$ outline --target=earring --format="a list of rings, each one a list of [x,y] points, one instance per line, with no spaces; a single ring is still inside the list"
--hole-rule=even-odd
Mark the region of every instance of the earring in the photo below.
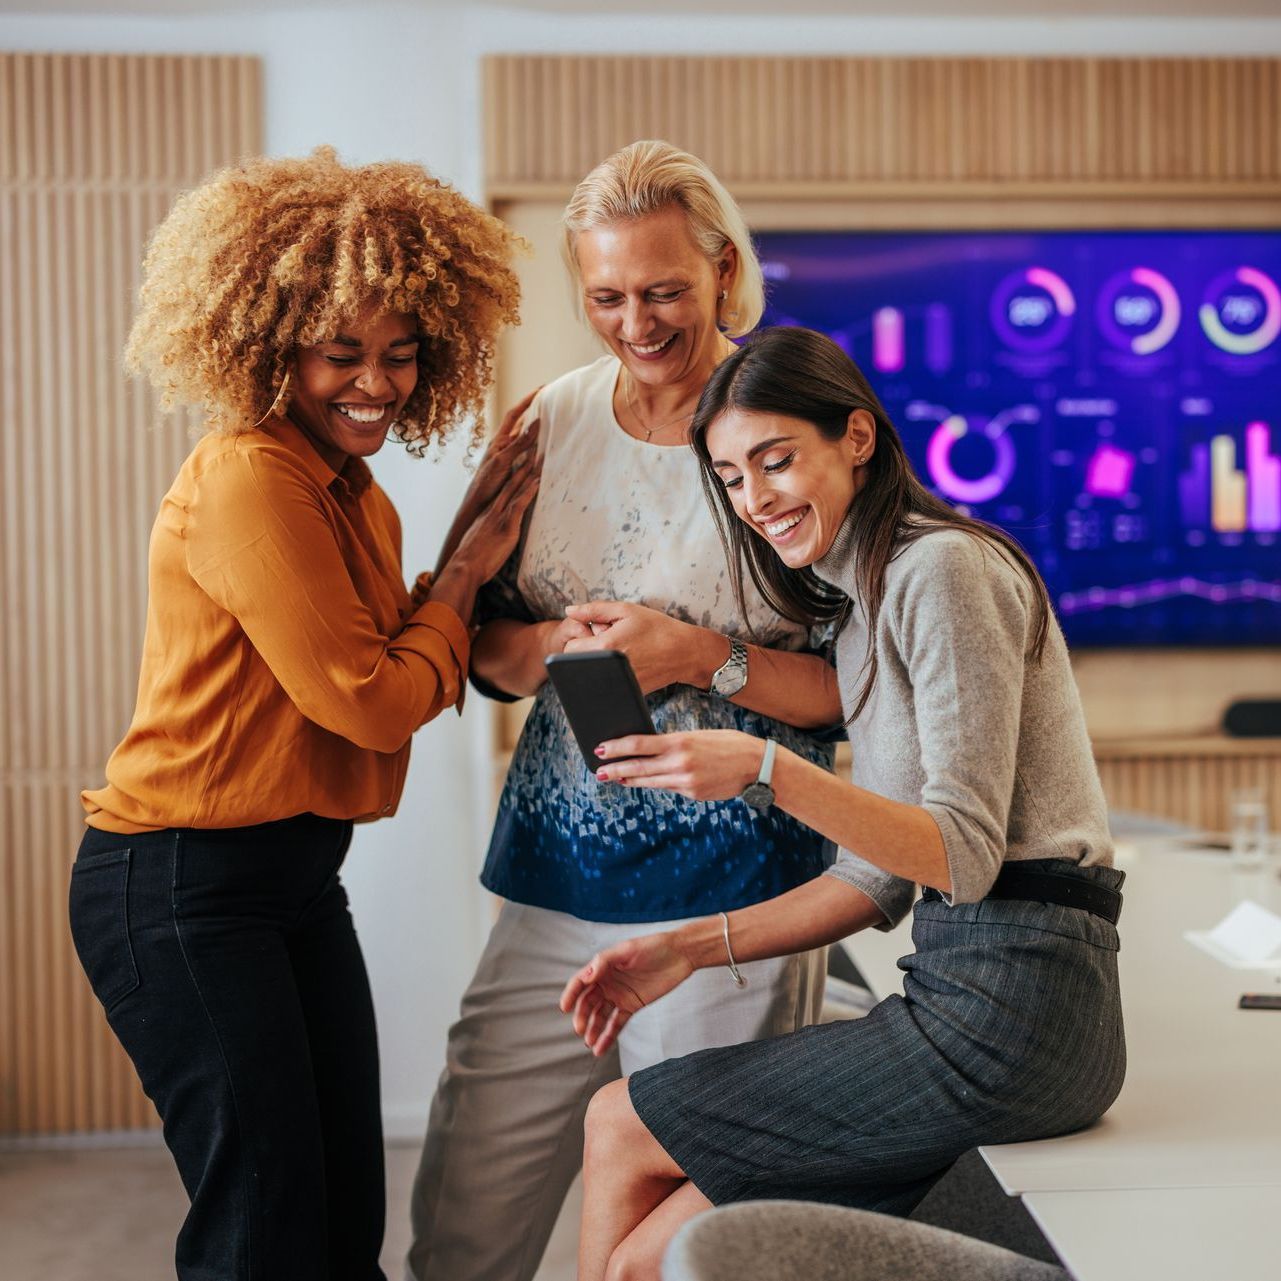
[[[276,414],[286,399],[291,380],[292,368],[287,368],[280,387],[269,408],[259,420],[253,424],[254,428],[258,427],[269,418]]]
[[[728,294],[728,290],[721,290],[719,297],[721,301],[727,300]]]

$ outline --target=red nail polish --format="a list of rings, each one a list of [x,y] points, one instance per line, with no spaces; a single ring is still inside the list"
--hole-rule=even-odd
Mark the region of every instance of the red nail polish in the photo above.
[[[595,754],[599,757],[603,757],[605,754],[605,750],[603,745],[598,745],[594,750]]]
[[[606,770],[602,769],[597,771],[596,775],[597,781],[608,781],[608,775]]]

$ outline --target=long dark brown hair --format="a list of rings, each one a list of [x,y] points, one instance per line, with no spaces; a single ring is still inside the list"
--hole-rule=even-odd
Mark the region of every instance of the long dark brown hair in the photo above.
[[[876,445],[866,468],[866,482],[851,507],[856,596],[865,614],[870,638],[863,680],[849,721],[861,714],[878,675],[875,638],[888,564],[901,549],[933,529],[959,529],[991,546],[1024,575],[1035,593],[1036,625],[1029,655],[1039,663],[1048,632],[1051,609],[1042,578],[1023,549],[1007,533],[960,513],[929,492],[916,476],[887,413],[856,364],[832,341],[816,331],[794,327],[776,327],[757,333],[718,367],[703,391],[691,425],[691,445],[700,463],[702,483],[727,557],[736,602],[745,620],[744,567],[761,596],[778,614],[809,627],[829,622],[843,627],[853,602],[820,580],[810,568],[789,569],[764,538],[735,514],[728,491],[714,470],[705,437],[711,424],[728,410],[772,414],[810,422],[829,441],[844,437],[851,412],[865,409],[876,422]]]

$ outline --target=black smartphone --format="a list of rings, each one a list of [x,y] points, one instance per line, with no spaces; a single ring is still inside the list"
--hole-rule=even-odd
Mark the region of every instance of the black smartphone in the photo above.
[[[1281,993],[1249,993],[1241,995],[1238,1004],[1240,1009],[1260,1009],[1281,1010]]]
[[[594,750],[601,742],[633,734],[653,735],[655,731],[646,702],[626,654],[616,651],[601,650],[549,656],[545,661],[550,680],[559,698],[588,768],[594,773],[601,763]]]

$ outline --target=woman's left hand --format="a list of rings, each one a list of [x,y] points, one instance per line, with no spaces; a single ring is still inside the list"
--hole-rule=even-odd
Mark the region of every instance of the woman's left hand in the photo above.
[[[569,980],[560,999],[560,1010],[572,1016],[574,1031],[597,1057],[607,1051],[632,1015],[676,987],[693,972],[693,965],[678,945],[678,937],[673,931],[625,940],[597,954],[589,963]]]
[[[517,473],[527,467],[536,472],[541,463],[537,456],[540,421],[536,419],[523,425],[523,417],[541,388],[537,388],[509,409],[486,450],[451,523],[437,563],[436,574],[440,573],[450,561],[471,528],[481,515],[492,508],[494,501]]]
[[[690,683],[704,640],[712,635],[704,629],[671,617],[657,610],[641,605],[615,601],[593,601],[567,607],[566,615],[592,627],[594,635],[589,639],[571,642],[566,648],[567,653],[605,649],[621,651],[627,655],[643,693],[648,694],[677,682]]]
[[[648,736],[629,736],[599,744],[595,752],[602,762],[596,773],[597,780],[629,786],[670,790],[697,801],[717,801],[736,797],[758,777],[766,740],[734,730],[701,730]]]
[[[490,441],[460,506],[459,514],[468,525],[489,505],[513,473],[521,455],[528,451],[532,454],[537,452],[540,421],[536,419],[522,426],[522,420],[541,388],[529,393],[507,411],[498,430]]]

